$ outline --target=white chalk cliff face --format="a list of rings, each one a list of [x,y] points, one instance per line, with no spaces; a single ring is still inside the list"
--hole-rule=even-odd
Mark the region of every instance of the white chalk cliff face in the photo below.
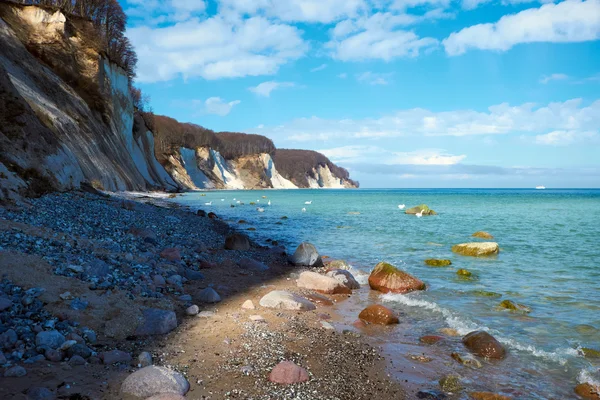
[[[296,185],[279,173],[270,154],[256,154],[228,161],[217,151],[207,147],[193,149],[179,148],[174,153],[157,157],[154,136],[139,115],[135,114],[127,76],[121,68],[107,60],[91,45],[95,39],[89,36],[93,29],[83,20],[71,20],[60,12],[52,12],[36,7],[0,2],[0,201],[39,195],[50,191],[75,189],[83,182],[89,182],[110,191],[134,190],[256,189],[261,188],[296,189]],[[349,187],[348,183],[334,176],[328,167],[318,166],[309,182],[311,187]]]

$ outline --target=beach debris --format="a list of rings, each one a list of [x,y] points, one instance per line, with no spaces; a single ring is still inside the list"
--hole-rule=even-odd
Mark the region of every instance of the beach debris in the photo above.
[[[492,335],[484,331],[473,331],[463,337],[462,342],[473,354],[481,357],[495,359],[503,359],[506,355],[506,351],[502,344],[495,339]]]
[[[306,242],[302,242],[297,248],[294,254],[290,258],[291,263],[297,266],[303,266],[308,267],[319,268],[323,266],[323,261],[316,248],[313,244]]]
[[[262,297],[259,303],[262,307],[268,308],[303,311],[308,311],[316,309],[315,305],[308,300],[302,297],[286,291],[277,290],[273,291]]]
[[[171,393],[178,394],[183,396],[189,391],[190,385],[183,375],[168,368],[156,366],[147,366],[133,373],[126,378],[122,384],[121,389],[122,394],[144,399],[156,395],[166,393]]]
[[[426,287],[424,282],[401,270],[386,262],[380,262],[372,271],[368,279],[371,289],[386,293],[406,293],[418,290],[425,290]]]
[[[473,242],[469,243],[465,243],[454,245],[452,248],[452,252],[460,254],[464,256],[471,256],[475,257],[495,255],[499,253],[499,245],[494,242]]]
[[[301,273],[297,281],[297,287],[308,289],[327,294],[351,294],[351,289],[349,288],[336,278],[319,274],[315,272],[307,271]]]
[[[303,368],[290,361],[282,361],[274,367],[269,375],[269,381],[280,384],[294,384],[309,381],[309,375],[307,371]]]
[[[394,311],[384,306],[380,305],[371,305],[361,311],[358,317],[361,321],[372,324],[387,325],[398,324],[399,320],[397,316]]]

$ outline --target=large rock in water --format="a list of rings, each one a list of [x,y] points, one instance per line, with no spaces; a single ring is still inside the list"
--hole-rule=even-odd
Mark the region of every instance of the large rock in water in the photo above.
[[[389,263],[381,262],[374,269],[371,273],[368,280],[369,284],[372,289],[385,293],[406,293],[418,290],[425,290],[425,283],[409,274],[398,269]]]
[[[236,233],[227,237],[225,243],[225,249],[230,250],[237,250],[246,251],[250,249],[250,242],[249,237],[243,234]]]
[[[317,309],[313,303],[306,299],[297,295],[284,291],[273,291],[262,297],[259,303],[262,307],[278,309],[302,311],[307,311]]]
[[[174,311],[173,311],[152,308],[143,310],[143,320],[136,329],[135,334],[137,336],[141,336],[165,334],[171,331],[177,327],[177,322],[176,315]]]
[[[352,273],[346,270],[342,269],[338,269],[334,270],[330,270],[326,275],[335,279],[340,282],[349,289],[353,290],[360,289],[360,284],[356,280],[352,274]]]
[[[398,324],[399,320],[395,313],[390,309],[384,306],[380,305],[371,305],[361,311],[358,318],[362,321],[369,323],[381,325],[385,325]]]
[[[452,251],[459,254],[466,256],[471,256],[475,257],[495,255],[499,253],[499,245],[494,242],[474,242],[468,243],[458,244],[452,247]]]
[[[421,212],[423,216],[428,215],[437,215],[437,213],[429,208],[426,204],[421,204],[421,205],[410,208],[405,211],[405,214],[409,214],[414,215]]]
[[[472,353],[478,356],[486,358],[503,359],[506,355],[506,351],[502,344],[496,340],[493,336],[486,332],[482,331],[474,331],[463,337],[462,342]]]
[[[600,388],[595,387],[588,383],[583,383],[575,386],[575,393],[579,396],[585,399],[600,400]]]
[[[290,258],[291,263],[297,266],[301,266],[319,268],[323,266],[322,260],[315,246],[307,242],[302,242],[298,247],[295,252]]]
[[[477,232],[476,232],[471,236],[474,237],[489,240],[494,239],[494,236],[487,232],[483,231],[479,231]]]
[[[127,377],[121,387],[121,393],[127,395],[143,399],[160,394],[170,393],[175,394],[184,395],[188,392],[190,385],[184,376],[174,371],[167,368],[156,366],[148,366],[137,371]]]
[[[297,286],[303,288],[317,291],[318,292],[326,294],[350,294],[351,290],[338,280],[332,277],[319,274],[315,272],[306,271],[301,273],[297,281]]]

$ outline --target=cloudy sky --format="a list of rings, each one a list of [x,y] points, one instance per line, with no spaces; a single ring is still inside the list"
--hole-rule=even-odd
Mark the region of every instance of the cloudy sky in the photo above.
[[[569,187],[600,187],[600,0],[548,2],[520,0],[126,0],[121,1],[130,19],[128,31],[140,58],[137,83],[151,97],[155,112],[215,129],[263,134],[273,139],[278,148],[302,148],[319,150],[344,167],[365,187]]]

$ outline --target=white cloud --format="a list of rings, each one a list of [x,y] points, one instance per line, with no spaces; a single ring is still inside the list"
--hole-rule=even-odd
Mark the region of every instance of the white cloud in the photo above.
[[[220,12],[228,14],[229,13],[245,15],[254,15],[259,13],[288,22],[331,23],[346,18],[351,18],[368,9],[365,0],[219,0],[219,8]]]
[[[368,17],[355,20],[346,20],[339,23],[330,31],[331,39],[326,45],[334,58],[344,61],[356,61],[374,59],[381,59],[387,61],[400,57],[416,57],[420,52],[431,48],[437,45],[437,40],[429,37],[421,38],[413,32],[401,29],[400,27],[412,24],[419,20],[419,17],[406,14],[394,14],[388,13],[377,13]]]
[[[280,88],[293,87],[296,85],[292,82],[284,82],[268,81],[260,84],[254,87],[247,88],[256,94],[256,95],[266,97],[270,97],[271,92]]]
[[[368,71],[356,75],[357,81],[370,84],[371,85],[387,85],[390,83],[390,79],[393,74],[391,73],[375,73]]]
[[[346,79],[348,75],[347,73],[341,73],[336,76],[341,79]]]
[[[239,100],[229,102],[225,102],[224,100],[219,97],[212,97],[207,99],[204,103],[204,112],[208,114],[212,114],[220,116],[225,116],[229,114],[233,108],[235,106],[241,103]]]
[[[431,6],[447,8],[450,4],[452,0],[394,0],[389,8],[402,10],[415,7],[424,6]]]
[[[377,118],[332,120],[314,117],[297,119],[277,127],[265,127],[262,133],[292,141],[328,141],[342,138],[371,139],[398,137],[411,135],[424,136],[452,136],[493,135],[514,133],[543,135],[553,131],[597,132],[600,126],[600,99],[584,107],[580,98],[563,102],[551,103],[544,106],[539,106],[532,103],[525,103],[514,107],[506,103],[490,106],[486,111],[462,110],[435,112],[419,108],[402,110]]]
[[[578,0],[569,0],[556,4],[546,4],[538,8],[531,8],[518,13],[503,16],[498,22],[474,25],[453,33],[442,42],[447,54],[453,56],[462,54],[471,49],[494,50],[505,51],[520,43],[547,42],[563,43],[568,42],[578,42],[596,40],[600,38],[600,0],[594,0],[582,1]]]
[[[554,73],[556,74],[547,75],[543,76],[540,80],[540,83],[545,84],[549,83],[550,81],[557,80],[564,80],[569,79],[569,76],[565,74],[559,73]]]
[[[454,165],[459,163],[466,158],[466,155],[454,155],[446,154],[443,150],[431,149],[426,149],[417,151],[394,153],[395,158],[391,164],[431,165]]]
[[[328,65],[326,64],[322,64],[319,66],[311,69],[310,72],[316,72],[326,69]]]
[[[139,58],[138,69],[138,80],[144,82],[168,81],[180,76],[184,78],[201,77],[208,79],[230,78],[249,76],[270,75],[276,73],[281,65],[303,56],[307,50],[308,46],[301,37],[301,32],[296,27],[269,21],[262,17],[255,17],[233,21],[226,20],[221,15],[202,20],[194,18],[164,28],[153,28],[146,26],[128,29],[128,35],[135,46]]]
[[[540,145],[563,146],[571,144],[578,141],[583,141],[589,139],[595,138],[597,135],[597,133],[592,131],[580,132],[573,130],[568,131],[564,130],[557,130],[546,134],[540,135],[535,136],[535,143]]]
[[[377,146],[353,145],[319,150],[317,150],[328,157],[333,161],[339,163],[376,163],[388,165],[453,165],[458,164],[466,158],[466,155],[456,155],[448,154],[445,150],[437,149],[421,149],[409,152],[393,152]]]
[[[350,145],[352,146],[346,146],[334,148],[317,150],[335,162],[340,162],[363,161],[374,155],[381,155],[386,152],[384,149],[374,146]]]

